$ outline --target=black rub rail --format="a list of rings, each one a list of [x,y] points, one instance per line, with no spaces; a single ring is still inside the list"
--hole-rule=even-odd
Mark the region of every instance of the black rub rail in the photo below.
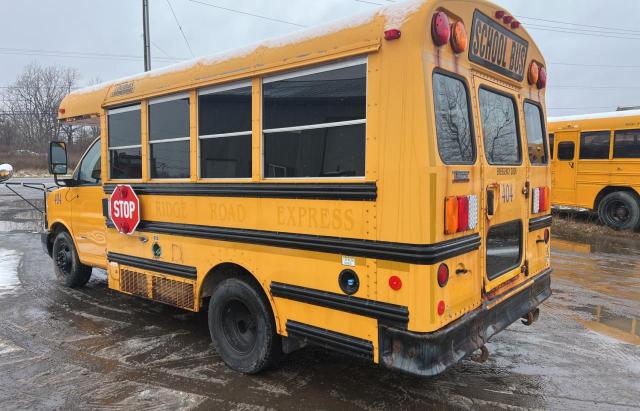
[[[324,291],[276,282],[272,282],[270,288],[271,296],[307,303],[376,319],[381,323],[392,324],[406,329],[409,319],[409,311],[407,307],[393,304],[386,303]]]
[[[197,271],[196,267],[188,266],[172,263],[126,255],[117,253],[109,252],[107,255],[107,260],[113,262],[137,268],[176,276],[191,279],[197,279]]]
[[[274,198],[282,198],[366,201],[374,201],[377,197],[377,188],[376,183],[365,182],[361,183],[231,183],[183,183],[175,184],[159,183],[153,184],[149,183],[131,184],[135,192],[140,195],[194,196]],[[105,194],[112,194],[117,184],[105,184],[104,189]]]
[[[552,223],[552,216],[550,215],[529,219],[529,231],[535,231],[544,228],[550,227]]]
[[[286,325],[287,333],[289,337],[295,338],[310,344],[334,350],[345,354],[367,359],[373,361],[373,345],[370,341],[358,338],[291,320],[287,320]]]
[[[479,234],[475,234],[434,244],[411,244],[336,237],[246,229],[148,221],[143,221],[137,226],[139,231],[224,241],[254,244],[311,251],[330,253],[425,265],[430,265],[478,249],[481,241]],[[113,227],[111,223],[107,220],[107,227]]]

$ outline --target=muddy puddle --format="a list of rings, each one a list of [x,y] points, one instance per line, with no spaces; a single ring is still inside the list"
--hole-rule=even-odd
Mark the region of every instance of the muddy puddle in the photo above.
[[[568,303],[567,308],[573,312],[575,321],[587,329],[628,344],[640,345],[640,328],[638,324],[640,317],[640,243],[634,239],[605,237],[580,233],[565,235],[554,238],[552,245],[552,264],[554,268],[554,281],[559,287],[557,301],[564,301]],[[575,285],[583,289],[583,293],[576,293]]]

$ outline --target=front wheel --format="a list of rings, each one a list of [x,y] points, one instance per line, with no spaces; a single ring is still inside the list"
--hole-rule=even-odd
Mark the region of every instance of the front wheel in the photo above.
[[[55,237],[53,245],[52,257],[54,262],[54,271],[59,281],[65,286],[74,288],[84,286],[90,279],[92,268],[81,263],[71,237],[66,231],[61,231]]]
[[[273,364],[278,358],[281,351],[281,341],[275,330],[275,323],[271,309],[266,299],[254,285],[237,278],[230,278],[221,282],[214,290],[209,304],[208,320],[211,337],[216,350],[229,367],[240,372],[251,374],[257,373]]]
[[[608,226],[617,230],[626,230],[635,229],[640,223],[640,205],[636,197],[630,193],[622,191],[618,191],[606,195],[601,201],[598,208],[598,214],[601,221]]]

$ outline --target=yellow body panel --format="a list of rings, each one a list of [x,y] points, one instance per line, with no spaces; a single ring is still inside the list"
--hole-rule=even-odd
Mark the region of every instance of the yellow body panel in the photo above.
[[[552,161],[553,189],[552,196],[552,204],[558,205],[591,209],[597,208],[597,202],[601,193],[608,188],[631,189],[640,195],[640,158],[614,158],[613,154],[614,138],[615,131],[640,129],[640,114],[637,110],[628,112],[600,113],[590,115],[572,116],[553,118],[549,119],[548,132],[555,135],[554,142],[555,148],[561,142],[566,141],[575,142],[575,160],[570,162],[560,161],[555,157]],[[580,159],[580,133],[591,131],[610,131],[610,151],[608,159]]]
[[[473,13],[477,9],[490,16],[499,8],[485,1],[417,1],[398,6],[394,13],[377,12],[346,26],[251,47],[239,53],[224,55],[128,78],[85,92],[74,92],[62,101],[60,120],[73,120],[93,113],[102,117],[102,178],[109,185],[105,109],[142,101],[142,178],[128,183],[162,183],[149,178],[149,161],[147,116],[148,98],[180,92],[191,93],[190,177],[182,182],[201,183],[224,183],[228,180],[200,180],[198,167],[197,88],[243,79],[253,80],[252,178],[232,183],[293,183],[301,181],[262,178],[261,80],[264,76],[356,56],[367,57],[367,120],[365,178],[340,178],[339,183],[376,183],[378,197],[373,201],[162,195],[140,195],[142,220],[151,221],[407,244],[428,245],[479,234],[484,245],[487,231],[495,221],[523,220],[523,260],[530,260],[530,274],[537,274],[549,267],[549,246],[536,242],[542,231],[528,233],[530,202],[521,192],[527,182],[534,186],[550,185],[549,167],[530,167],[527,158],[524,119],[519,118],[523,163],[508,178],[483,163],[481,130],[475,89],[484,83],[509,93],[517,102],[521,114],[524,99],[531,99],[544,106],[544,92],[524,81],[517,82],[470,61],[466,53],[454,54],[450,47],[435,48],[430,31],[432,15],[439,10],[446,10],[452,19],[463,21],[470,32]],[[222,264],[235,264],[247,270],[260,283],[272,306],[279,334],[286,334],[286,320],[293,320],[371,341],[378,359],[377,321],[369,317],[271,296],[270,285],[273,281],[343,295],[336,278],[343,269],[352,268],[360,277],[360,287],[354,297],[407,307],[409,315],[408,331],[432,333],[482,305],[489,291],[502,287],[506,291],[527,282],[519,266],[508,274],[489,282],[485,275],[484,247],[441,261],[450,268],[449,284],[442,288],[437,285],[437,266],[355,256],[355,267],[345,266],[342,254],[139,231],[128,237],[111,228],[104,230],[104,216],[96,229],[107,236],[103,254],[97,256],[100,244],[83,245],[69,220],[80,221],[84,231],[97,222],[65,203],[52,200],[75,188],[57,190],[48,200],[49,229],[57,222],[63,222],[78,244],[82,262],[109,269],[109,287],[123,291],[122,273],[127,264],[106,263],[106,252],[195,267],[198,275],[192,280],[135,268],[149,285],[155,277],[194,286],[195,299],[191,310],[200,310],[207,275]],[[471,96],[478,157],[474,165],[444,165],[437,150],[431,77],[436,68],[464,78]],[[472,194],[479,196],[479,225],[476,230],[449,235],[444,232],[444,197]],[[501,204],[493,222],[486,218],[485,189],[494,184],[510,184],[518,199],[512,204]],[[544,59],[526,31],[521,28],[516,33],[529,42],[527,65],[534,60],[544,65]],[[389,27],[402,30],[401,40],[385,41],[382,32]],[[392,275],[401,278],[402,288],[396,291],[388,285]],[[454,182],[451,175],[461,171],[469,174],[467,182]],[[92,199],[92,208],[109,196],[103,192]],[[329,179],[304,179],[304,183],[334,183]],[[152,253],[152,244],[158,244],[163,251],[159,258]],[[442,316],[437,313],[438,301],[445,301],[446,309]],[[146,298],[154,298],[148,288]]]

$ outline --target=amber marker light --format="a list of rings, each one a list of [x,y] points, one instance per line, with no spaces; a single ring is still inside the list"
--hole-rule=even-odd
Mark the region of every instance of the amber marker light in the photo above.
[[[468,38],[466,30],[464,25],[461,21],[457,21],[452,25],[451,43],[453,50],[457,53],[462,53],[467,49],[468,45]]]

